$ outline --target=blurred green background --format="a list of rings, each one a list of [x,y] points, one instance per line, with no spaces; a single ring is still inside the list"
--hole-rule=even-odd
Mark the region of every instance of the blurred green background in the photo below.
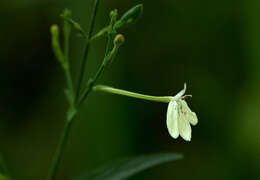
[[[188,99],[191,109],[197,113],[200,123],[194,128],[192,141],[188,143],[181,139],[175,140],[169,136],[166,126],[166,116],[167,104],[143,101],[104,93],[92,93],[82,109],[79,117],[74,124],[68,145],[59,168],[57,179],[70,179],[102,164],[121,157],[157,152],[181,152],[186,156],[184,160],[157,167],[130,178],[131,180],[160,179],[226,180],[259,179],[260,161],[260,81],[260,2],[252,0],[215,0],[211,1],[203,0],[180,1],[174,0],[150,1],[126,0],[101,1],[95,32],[109,23],[108,13],[116,7],[120,14],[138,3],[144,3],[144,14],[137,24],[124,31],[126,41],[113,65],[106,70],[100,83],[128,90],[154,95],[173,95],[183,88],[183,83],[187,82],[189,94],[193,95],[193,99]],[[81,23],[84,28],[88,30],[92,0],[13,0],[0,2],[0,13],[1,17],[0,28],[0,77],[1,81],[0,98],[0,149],[11,173],[17,179],[33,180],[45,178],[60,135],[63,129],[67,105],[63,91],[65,87],[63,73],[53,55],[50,45],[49,27],[54,23],[61,23],[59,15],[65,7],[72,10],[74,19]],[[93,43],[90,54],[87,77],[95,72],[102,60],[105,46],[105,39],[101,39]],[[79,63],[83,54],[83,41],[74,33],[72,37],[71,57],[74,78],[78,75]]]

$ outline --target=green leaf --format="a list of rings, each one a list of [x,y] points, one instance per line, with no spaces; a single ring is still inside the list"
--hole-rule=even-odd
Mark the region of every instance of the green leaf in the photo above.
[[[182,154],[170,153],[165,154],[161,153],[159,154],[155,154],[147,155],[131,158],[124,159],[117,161],[109,166],[103,167],[76,178],[76,180],[123,180],[146,169],[153,167],[160,164],[165,163],[172,161],[179,160],[184,156],[180,155]]]

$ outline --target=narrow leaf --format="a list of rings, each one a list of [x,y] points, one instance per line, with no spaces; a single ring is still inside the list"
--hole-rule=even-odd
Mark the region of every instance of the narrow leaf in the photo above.
[[[181,154],[171,153],[164,154],[160,153],[161,154],[156,154],[140,156],[138,157],[128,158],[117,161],[109,166],[103,167],[76,178],[76,180],[123,180],[146,169],[153,167],[160,164],[181,159],[183,157]]]

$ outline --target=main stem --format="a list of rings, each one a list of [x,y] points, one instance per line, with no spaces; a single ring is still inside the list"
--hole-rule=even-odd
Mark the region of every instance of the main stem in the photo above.
[[[69,119],[66,121],[62,136],[59,143],[53,162],[54,162],[51,167],[51,169],[48,175],[47,180],[54,180],[56,176],[57,172],[58,166],[60,163],[62,155],[63,152],[67,143],[69,135],[72,125],[72,123],[75,118],[75,116],[74,116],[70,119]]]
[[[78,100],[81,90],[83,82],[85,71],[87,59],[90,46],[90,42],[88,41],[87,40],[85,47],[84,53],[81,65],[80,70],[79,80],[77,88],[76,96],[76,100]],[[91,16],[90,26],[88,34],[88,37],[91,37],[93,32],[96,18],[99,2],[99,0],[95,0],[93,8],[92,17]]]
[[[64,130],[57,149],[56,153],[54,157],[53,163],[50,170],[48,175],[47,180],[54,180],[56,176],[58,167],[59,163],[60,165],[61,158],[68,140],[69,135],[71,130],[72,124],[75,118],[76,114],[77,113],[75,113],[67,119],[65,125]],[[80,92],[83,79],[84,75],[86,62],[89,50],[90,45],[88,40],[86,43],[85,51],[84,54],[80,71],[79,81],[77,90],[75,98],[74,93],[73,86],[69,69],[64,68],[68,86],[70,91],[70,95],[72,96],[72,101],[70,105],[73,112],[77,107],[75,107],[75,100],[76,102]],[[100,0],[95,0],[93,8],[93,10],[90,23],[90,27],[88,35],[88,37],[91,37],[93,32],[96,17],[99,1]]]
[[[74,102],[69,102],[72,104],[70,104],[73,109],[74,109],[75,101],[75,96],[74,91],[73,84],[71,76],[71,74],[70,69],[68,64],[64,69],[65,75],[67,82],[67,86],[68,84],[69,92],[72,94],[70,94],[72,98],[72,101]]]
[[[70,102],[70,109],[68,110],[71,110],[73,114],[71,117],[68,112],[68,117],[65,124],[64,130],[59,143],[58,147],[54,156],[53,162],[50,169],[47,179],[48,180],[54,180],[56,176],[57,172],[57,169],[60,163],[62,155],[63,152],[67,143],[69,134],[70,133],[71,125],[74,119],[76,114],[75,103],[75,99],[73,85],[71,77],[70,69],[68,64],[67,64],[62,68],[64,68],[65,78],[66,76],[67,84],[69,89],[70,97],[68,98],[73,98],[69,100]]]

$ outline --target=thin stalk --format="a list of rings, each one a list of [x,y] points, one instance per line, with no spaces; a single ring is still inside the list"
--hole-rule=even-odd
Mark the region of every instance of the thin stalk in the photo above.
[[[79,99],[78,104],[79,107],[87,97],[92,90],[93,87],[99,78],[102,74],[107,64],[114,59],[118,51],[119,47],[120,46],[114,46],[112,50],[106,54],[102,63],[98,70],[93,79],[91,79],[87,85],[86,89],[83,91],[82,95]],[[110,49],[112,42],[111,44],[108,40],[106,49]]]
[[[77,101],[80,94],[83,82],[85,71],[87,60],[89,50],[90,46],[90,42],[88,40],[85,45],[85,48],[83,57],[80,69],[79,80],[77,87],[76,98]],[[91,18],[90,22],[90,26],[89,31],[87,37],[91,37],[94,29],[95,22],[98,9],[99,2],[100,2],[99,0],[95,0],[94,4]]]
[[[69,48],[68,43],[69,45],[69,38],[70,28],[71,27],[67,26],[67,30],[66,25],[64,29],[65,42],[64,51],[64,56],[62,52],[60,57],[61,57],[60,61],[62,65],[64,72],[67,84],[68,89],[67,94],[67,96],[70,106],[68,114],[68,118],[66,122],[65,127],[63,134],[61,138],[52,162],[51,167],[48,173],[47,180],[54,180],[56,176],[58,167],[60,163],[63,151],[64,151],[66,143],[67,143],[68,137],[71,127],[72,122],[76,114],[75,103],[75,97],[73,84],[70,70],[69,59]]]
[[[66,22],[70,24],[79,32],[81,36],[85,39],[86,43],[91,43],[92,41],[97,39],[108,34],[108,33],[111,28],[111,26],[109,25],[99,31],[94,35],[92,37],[88,37],[87,33],[85,31],[77,22],[70,18],[66,17],[62,15],[61,16]]]
[[[69,92],[68,99],[69,97],[70,109],[68,110],[72,110],[73,115],[70,115],[68,112],[68,118],[65,124],[65,127],[55,154],[54,157],[50,170],[48,174],[47,180],[54,180],[56,176],[57,172],[57,169],[60,163],[62,155],[68,140],[69,132],[70,134],[71,125],[74,119],[76,114],[75,105],[75,100],[73,84],[71,76],[70,69],[68,64],[65,64],[63,67],[69,91],[67,92]]]
[[[71,75],[70,69],[68,63],[65,67],[64,65],[64,71],[67,83],[67,85],[69,89],[69,94],[70,92],[69,96],[71,97],[69,97],[71,108],[75,109],[74,108],[75,102],[75,96],[73,84],[72,80]]]
[[[70,25],[66,23],[68,22],[64,22],[65,26],[64,24],[64,55],[67,60],[69,59],[69,44],[70,30]]]
[[[69,57],[69,42],[71,30],[71,24],[70,24],[66,21],[65,20],[63,26],[64,42],[64,53],[65,59],[67,59],[68,61]],[[71,11],[67,9],[66,8],[62,14],[62,16],[67,17],[65,18],[70,18],[71,16]]]
[[[66,122],[63,133],[55,155],[54,158],[54,162],[51,168],[51,170],[48,176],[47,180],[51,180],[55,179],[58,166],[61,160],[62,155],[68,140],[69,134],[71,129],[72,123],[75,118],[75,117],[76,114],[66,121]],[[85,94],[84,93],[84,98],[86,98],[88,96],[92,89],[94,85],[98,79],[101,75],[105,67],[106,63],[102,63],[102,64],[100,67],[100,68],[96,74],[93,81],[89,85]],[[72,91],[73,90],[73,86],[72,83],[69,68],[65,73],[69,88],[70,90],[71,88],[69,87],[72,87]],[[115,54],[117,50],[117,48],[115,48],[114,51]],[[72,104],[72,108],[75,109],[74,104]],[[107,62],[105,59],[104,62]],[[108,58],[111,58],[109,57],[105,56]],[[64,69],[66,69],[65,67]]]
[[[65,124],[64,130],[62,135],[56,152],[53,161],[52,165],[47,177],[47,180],[54,180],[56,176],[58,167],[60,163],[62,156],[63,153],[68,140],[69,135],[71,130],[72,123],[75,118],[76,112],[75,102],[76,100],[74,92],[73,84],[71,76],[70,67],[69,69],[68,46],[68,32],[64,34],[65,36],[65,46],[64,51],[65,49],[65,55],[62,57],[64,58],[62,62],[67,84],[69,90],[67,95],[70,103],[70,108],[68,112],[68,118]],[[83,80],[85,65],[86,65],[86,61],[89,49],[89,42],[86,43],[86,44],[84,56],[82,63],[80,74],[79,82],[78,86],[77,93],[80,92],[82,80]],[[92,17],[91,16],[91,21],[89,35],[88,37],[91,37],[93,31],[99,0],[95,0]]]
[[[108,27],[108,36],[105,53],[105,56],[101,65],[98,70],[93,79],[90,79],[89,83],[87,85],[86,89],[84,89],[81,97],[79,97],[78,104],[79,107],[87,97],[92,90],[93,87],[103,72],[105,68],[105,67],[109,61],[110,60],[114,58],[118,50],[119,46],[117,47],[116,45],[112,50],[113,43],[113,39],[116,33],[113,29],[114,22],[116,19],[117,14],[116,16],[112,17],[111,18],[110,24]]]
[[[60,139],[60,141],[54,157],[53,162],[54,162],[51,167],[51,171],[50,169],[47,179],[48,180],[54,180],[56,176],[58,167],[59,163],[60,165],[61,158],[63,153],[69,137],[70,132],[72,125],[72,123],[75,118],[75,116],[72,117],[66,121],[63,133]]]
[[[93,89],[95,91],[100,91],[114,94],[126,96],[130,97],[135,98],[146,100],[152,101],[161,102],[167,103],[171,101],[175,97],[169,96],[153,96],[137,93],[124,90],[118,89],[112,87],[101,85],[96,85],[98,86],[94,86]]]
[[[79,106],[80,106],[87,97],[92,90],[93,87],[103,72],[105,67],[105,66],[103,63],[99,68],[99,69],[92,80],[89,81],[91,82],[89,82],[87,87],[83,93],[82,97],[79,99],[78,107]]]
[[[107,34],[111,28],[109,24],[108,26],[107,26],[99,31],[94,35],[90,38],[90,42],[94,40]]]

